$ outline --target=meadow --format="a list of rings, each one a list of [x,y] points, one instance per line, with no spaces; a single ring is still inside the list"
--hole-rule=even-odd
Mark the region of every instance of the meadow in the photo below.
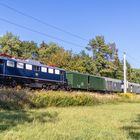
[[[121,103],[119,104],[108,104],[86,107],[88,106],[78,107],[52,107],[41,109],[30,109],[25,111],[16,110],[11,111],[1,110],[0,113],[0,139],[5,140],[32,140],[30,139],[39,140],[96,140],[119,140],[136,139],[140,139],[140,103]]]
[[[140,139],[140,96],[138,95],[129,93],[125,94],[121,93],[115,94],[104,94],[81,92],[76,92],[52,91],[37,91],[6,89],[2,89],[0,92],[0,140],[32,140],[30,139],[39,140],[115,140]]]

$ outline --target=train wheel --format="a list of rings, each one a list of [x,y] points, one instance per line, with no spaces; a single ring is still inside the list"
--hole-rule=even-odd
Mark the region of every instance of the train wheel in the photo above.
[[[47,90],[47,86],[48,85],[44,84],[42,86],[42,91],[46,91]]]
[[[11,85],[13,88],[17,86],[17,83],[14,79],[11,84]]]

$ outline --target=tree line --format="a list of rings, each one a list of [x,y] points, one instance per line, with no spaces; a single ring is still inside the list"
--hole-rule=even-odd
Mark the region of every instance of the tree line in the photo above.
[[[21,58],[34,59],[38,60],[45,64],[49,65],[53,65],[70,71],[76,71],[82,73],[86,73],[98,76],[103,76],[122,80],[123,78],[123,60],[120,60],[119,56],[118,55],[118,50],[115,43],[106,43],[104,37],[102,36],[97,36],[89,41],[86,48],[87,51],[85,51],[84,50],[78,53],[73,53],[73,51],[71,50],[65,50],[64,48],[53,42],[47,44],[44,40],[39,46],[35,41],[26,41],[20,40],[19,36],[17,36],[10,32],[7,32],[6,34],[1,37],[0,38],[0,53],[4,53],[10,55]],[[129,81],[132,82],[140,83],[140,70],[132,68],[128,61],[127,63],[127,76]],[[88,51],[93,53],[91,54],[93,55],[88,55],[90,54],[86,52]]]

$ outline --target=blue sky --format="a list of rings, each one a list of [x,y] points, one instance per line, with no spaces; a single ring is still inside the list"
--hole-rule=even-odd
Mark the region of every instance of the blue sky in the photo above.
[[[8,5],[18,10],[30,15],[38,18],[50,24],[58,27],[62,29],[78,35],[88,40],[92,39],[97,35],[103,35],[107,43],[111,42],[115,42],[119,50],[119,54],[121,59],[123,55],[122,51],[126,51],[128,60],[132,65],[134,67],[140,68],[140,23],[140,0],[0,0],[0,2]],[[58,37],[64,40],[70,41],[80,45],[80,47],[49,38],[45,36],[22,29],[13,25],[11,25],[0,20],[0,36],[6,33],[6,31],[10,31],[17,35],[19,35],[22,40],[33,40],[39,44],[40,44],[43,39],[46,43],[51,42],[56,42],[60,45],[66,49],[71,49],[75,52],[79,52],[87,46],[88,41],[82,40],[79,39],[59,31],[49,27],[41,24],[33,20],[16,13],[0,5],[0,18],[3,18],[15,23],[22,25],[53,36]]]

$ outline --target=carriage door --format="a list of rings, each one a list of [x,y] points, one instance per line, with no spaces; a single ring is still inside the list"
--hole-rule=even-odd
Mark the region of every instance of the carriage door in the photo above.
[[[64,72],[62,70],[60,74],[60,79],[62,82],[63,84],[64,82]]]
[[[4,74],[4,62],[1,58],[0,61],[0,74]]]

